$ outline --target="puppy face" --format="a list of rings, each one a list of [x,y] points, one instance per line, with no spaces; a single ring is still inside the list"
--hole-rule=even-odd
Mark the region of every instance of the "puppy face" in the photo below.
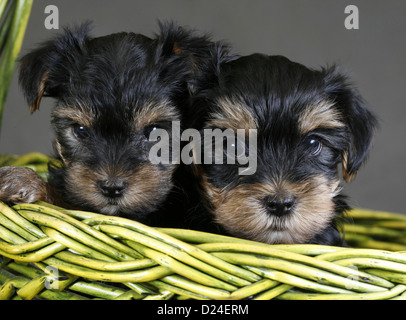
[[[66,196],[72,203],[107,214],[116,214],[138,216],[154,211],[166,198],[173,186],[172,179],[176,166],[171,164],[159,165],[153,165],[149,160],[149,149],[157,142],[149,138],[151,131],[161,127],[171,133],[171,121],[179,121],[180,117],[178,111],[170,101],[142,101],[142,107],[136,104],[126,107],[118,107],[122,110],[103,108],[95,108],[78,101],[76,106],[59,105],[52,111],[52,121],[56,134],[55,145],[58,153],[64,164],[64,187],[66,191]]]
[[[51,175],[50,182],[60,189],[66,202],[76,207],[113,215],[120,214],[138,218],[157,209],[167,197],[173,186],[172,177],[177,165],[171,164],[152,164],[149,160],[149,151],[155,142],[148,137],[153,130],[161,128],[171,133],[172,121],[180,121],[180,106],[187,89],[184,84],[188,72],[179,48],[177,29],[171,26],[161,27],[161,35],[154,39],[131,33],[120,33],[98,38],[90,38],[89,26],[85,25],[73,31],[66,30],[64,34],[45,44],[23,58],[20,73],[20,81],[32,111],[38,109],[42,96],[55,97],[57,102],[52,112],[52,123],[55,134],[55,149],[63,164],[62,168]]]
[[[233,235],[268,243],[306,243],[328,227],[336,215],[340,190],[340,183],[337,166],[342,163],[344,178],[348,181],[354,176],[367,155],[376,121],[372,114],[367,110],[357,92],[348,85],[346,78],[334,69],[315,71],[282,57],[253,55],[222,64],[219,69],[217,86],[207,89],[201,97],[196,98],[195,107],[206,110],[203,116],[203,125],[197,128],[244,129],[257,129],[257,150],[246,150],[257,154],[257,169],[255,173],[247,176],[238,174],[238,164],[204,164],[195,168],[203,195],[216,222]],[[223,157],[230,156],[226,150]]]

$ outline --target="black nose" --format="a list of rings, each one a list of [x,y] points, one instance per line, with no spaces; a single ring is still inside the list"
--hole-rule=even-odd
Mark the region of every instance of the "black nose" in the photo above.
[[[112,198],[116,198],[121,197],[124,192],[126,188],[126,183],[120,180],[103,180],[98,182],[98,185],[101,191],[104,196]]]
[[[290,196],[281,197],[279,196],[269,196],[265,198],[265,205],[270,215],[271,214],[277,216],[282,216],[287,214],[290,213],[293,209],[295,205],[295,201],[294,197]]]

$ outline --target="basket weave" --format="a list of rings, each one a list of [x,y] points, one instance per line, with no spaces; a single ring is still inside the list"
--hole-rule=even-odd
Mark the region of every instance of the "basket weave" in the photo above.
[[[0,299],[147,299],[210,299],[223,300],[234,299],[406,299],[406,251],[406,215],[358,209],[348,212],[352,222],[344,225],[346,240],[352,248],[345,248],[315,245],[270,245],[234,238],[188,230],[152,228],[131,220],[88,212],[64,210],[45,203],[31,204],[22,204],[10,207],[0,201]]]

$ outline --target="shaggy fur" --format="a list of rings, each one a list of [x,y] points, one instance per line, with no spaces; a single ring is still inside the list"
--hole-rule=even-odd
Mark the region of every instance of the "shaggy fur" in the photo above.
[[[255,129],[257,133],[257,171],[251,175],[238,175],[239,164],[207,164],[195,165],[192,169],[195,177],[197,194],[195,217],[196,221],[210,221],[215,231],[268,243],[312,243],[342,245],[342,239],[337,227],[337,217],[342,216],[348,208],[341,191],[338,167],[342,164],[342,172],[346,181],[353,179],[367,156],[376,124],[376,120],[357,91],[352,87],[347,77],[335,67],[313,70],[280,56],[269,56],[261,54],[254,54],[229,61],[219,56],[213,66],[211,80],[203,84],[193,103],[194,116],[189,118],[191,126],[201,131],[208,128],[230,129]],[[248,153],[247,137],[244,141],[236,141],[236,145],[243,143]],[[229,151],[224,150],[224,158],[230,157]]]

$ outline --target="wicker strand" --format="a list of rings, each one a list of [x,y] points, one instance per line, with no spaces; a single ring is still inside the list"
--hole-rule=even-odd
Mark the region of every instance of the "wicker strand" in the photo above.
[[[152,228],[130,220],[91,213],[65,210],[45,203],[17,205],[11,208],[0,201],[0,253],[2,261],[0,272],[0,299],[218,299],[222,300],[253,299],[400,299],[406,298],[406,253],[361,247],[347,248],[312,245],[268,245],[246,240],[189,230]],[[384,234],[379,224],[406,220],[402,215],[361,210],[350,211],[355,226],[364,227],[354,229],[359,235],[359,230],[366,230],[362,235],[368,244],[372,241],[401,246],[404,241],[405,229],[397,227],[395,231],[398,238],[392,233]],[[353,239],[350,227],[346,232],[347,239]],[[57,274],[50,273],[49,268],[57,269]],[[371,231],[369,225],[375,226]]]
[[[351,210],[343,227],[348,248],[317,245],[268,245],[247,240],[190,230],[157,228],[152,228],[131,220],[89,212],[68,210],[45,203],[23,204],[10,207],[0,201],[0,300],[17,299],[79,300],[96,299],[141,299],[145,300],[188,299],[204,300],[208,299],[227,300],[251,299],[256,300],[281,299],[285,300],[310,299],[340,300],[345,299],[406,299],[406,215],[363,209]],[[55,160],[35,152],[20,157],[11,155],[0,155],[0,165],[29,166],[46,179],[47,163]]]

